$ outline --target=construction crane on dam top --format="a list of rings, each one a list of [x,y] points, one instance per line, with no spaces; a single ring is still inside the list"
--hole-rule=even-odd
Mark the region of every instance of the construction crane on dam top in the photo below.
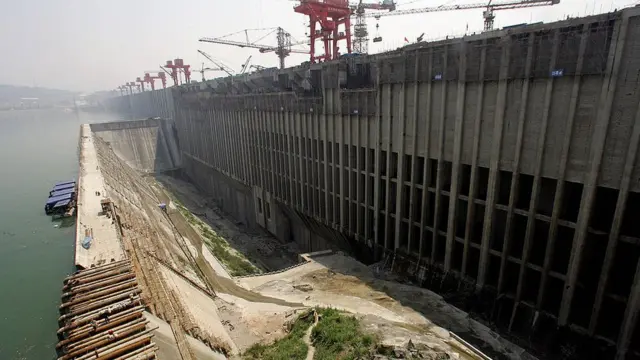
[[[182,81],[180,74],[184,74],[184,82],[188,84],[190,81],[190,77],[191,73],[190,69],[190,65],[185,64],[182,58],[177,58],[173,60],[167,60],[164,66],[159,67],[172,78],[175,86],[181,85]]]
[[[204,67],[204,61],[200,70],[197,71],[201,73],[201,77],[203,83],[204,82],[206,81],[205,75],[205,72],[212,71],[223,71],[223,69],[222,68],[218,68]]]
[[[128,88],[129,92],[129,94],[133,94],[134,92],[135,91],[132,89],[137,89],[139,93],[140,91],[140,86],[134,82],[128,82],[123,86],[126,86]]]
[[[126,93],[127,87],[125,85],[121,85],[117,87],[117,90],[119,90],[121,95],[122,96],[126,95]]]
[[[368,45],[369,37],[365,14],[365,10],[372,10],[381,11],[383,10],[392,11],[396,10],[396,3],[392,0],[384,0],[379,3],[365,3],[361,0],[357,3],[350,3],[349,6],[352,10],[352,15],[355,15],[356,21],[353,30],[353,52],[358,53],[368,53]],[[382,39],[377,33],[373,40],[375,42],[380,42]]]
[[[249,64],[251,60],[252,56],[249,56],[243,65],[242,65],[241,69],[240,74],[244,74],[249,68]]]
[[[282,70],[285,66],[285,58],[289,56],[292,53],[309,54],[309,50],[295,49],[292,46],[304,44],[306,41],[299,43],[292,43],[290,34],[281,27],[276,28],[260,29],[247,29],[215,38],[206,37],[199,39],[200,42],[204,42],[227,45],[240,47],[243,48],[251,48],[258,49],[260,53],[274,52],[279,57],[279,65]],[[264,31],[269,29],[271,31],[254,41],[249,41],[249,31]],[[258,42],[275,33],[276,35],[277,45],[269,45],[259,44]],[[230,36],[244,33],[246,41],[237,41],[228,39]]]
[[[164,90],[165,87],[166,89],[166,76],[164,72],[158,72],[157,75],[151,75],[150,72],[145,72],[143,81],[149,84],[150,84],[151,90],[155,90],[155,80],[157,79],[161,80],[162,85]]]
[[[367,53],[369,36],[365,18],[379,18],[385,16],[417,14],[435,12],[476,9],[480,8],[485,9],[483,13],[485,31],[492,30],[495,17],[494,11],[512,9],[553,5],[558,4],[560,0],[516,0],[496,2],[480,3],[442,6],[401,10],[396,10],[397,4],[392,0],[384,0],[378,3],[366,3],[361,0],[356,3],[350,3],[346,0],[291,0],[300,2],[293,11],[309,16],[309,31],[310,59],[312,63],[337,59],[340,55],[339,43],[344,40],[346,44],[346,52]],[[324,54],[316,55],[315,41],[321,41],[324,46]],[[353,38],[351,32],[351,17],[355,17]],[[372,41],[377,42],[382,41],[382,37],[377,34]],[[372,9],[377,12],[365,12]],[[375,28],[379,28],[378,23]]]
[[[216,70],[223,71],[229,75],[229,76],[233,76],[235,75],[235,71],[221,62],[214,60],[210,55],[205,52],[201,50],[198,50],[199,53],[216,66],[216,67],[211,70]]]
[[[441,6],[391,11],[386,13],[369,13],[362,15],[365,18],[374,18],[378,19],[382,17],[391,16],[417,14],[447,11],[464,10],[484,8],[483,16],[484,20],[484,31],[488,31],[493,30],[495,15],[493,11],[544,6],[549,6],[559,4],[561,0],[531,0],[505,1],[493,2],[491,0],[487,3],[478,3],[454,5],[447,5]]]
[[[136,80],[136,82],[140,83],[142,93],[143,92],[145,91],[144,83],[145,85],[145,80],[139,77],[137,77]]]

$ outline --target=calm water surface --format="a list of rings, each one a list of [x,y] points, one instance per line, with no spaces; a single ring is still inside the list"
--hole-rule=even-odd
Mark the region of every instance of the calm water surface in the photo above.
[[[58,181],[77,178],[78,165],[77,150],[80,124],[119,120],[113,115],[106,114],[70,113],[55,109],[0,112],[0,359],[55,359],[55,351],[58,310],[63,278],[73,271],[73,258],[75,227],[73,222],[54,222],[44,214],[43,206],[52,185]]]

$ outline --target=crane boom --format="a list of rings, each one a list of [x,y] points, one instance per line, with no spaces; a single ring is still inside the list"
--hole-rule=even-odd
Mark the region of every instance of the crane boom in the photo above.
[[[392,11],[383,13],[367,13],[362,16],[369,18],[377,18],[389,16],[426,13],[456,10],[465,10],[470,9],[485,8],[493,10],[499,10],[523,8],[554,5],[560,3],[560,0],[524,0],[522,1],[508,1],[485,4],[487,3],[479,3],[455,5],[432,7]]]
[[[233,72],[234,71],[223,64],[216,61],[209,55],[203,51],[199,50],[198,51],[198,52],[215,65],[219,68],[224,71],[230,76],[234,76]]]
[[[249,56],[245,62],[242,66],[240,74],[244,74],[248,69],[248,66],[250,61],[252,57],[253,56]]]
[[[278,50],[278,47],[249,43],[244,42],[227,40],[223,39],[215,38],[202,38],[198,41],[203,42],[221,44],[226,45],[237,46],[243,48],[251,48],[258,49],[262,53]],[[308,51],[293,49],[290,50],[291,53],[308,54]]]
[[[309,54],[309,51],[292,49],[291,35],[281,27],[277,27],[256,41],[250,42],[247,34],[245,30],[246,41],[237,41],[225,39],[225,37],[236,34],[236,33],[216,38],[202,38],[198,40],[201,42],[206,42],[219,44],[258,49],[262,53],[270,52],[273,51],[278,56],[280,64],[280,68],[285,68],[285,58],[291,54],[289,53]],[[269,45],[261,45],[256,42],[275,32],[276,36],[277,42],[277,46]]]

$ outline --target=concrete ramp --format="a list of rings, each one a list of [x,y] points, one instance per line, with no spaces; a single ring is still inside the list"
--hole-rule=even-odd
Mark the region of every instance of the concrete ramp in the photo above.
[[[124,160],[128,165],[137,170],[152,173],[176,169],[181,166],[180,154],[173,128],[172,121],[158,118],[151,119],[94,124],[91,125],[91,130],[105,141],[110,144],[117,156]]]

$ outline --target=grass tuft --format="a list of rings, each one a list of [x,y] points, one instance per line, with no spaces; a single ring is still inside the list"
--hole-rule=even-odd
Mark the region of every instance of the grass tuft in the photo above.
[[[320,360],[353,359],[369,358],[374,353],[377,341],[374,336],[368,335],[363,333],[360,327],[359,321],[353,316],[347,315],[335,309],[318,309],[321,318],[312,332],[311,338],[316,350],[314,359]]]
[[[376,337],[362,333],[359,321],[354,317],[343,313],[337,310],[328,308],[316,308],[320,320],[311,333],[311,340],[315,348],[314,360],[326,360],[369,359],[375,354],[378,343]],[[269,345],[257,344],[248,349],[242,357],[247,360],[305,360],[308,348],[302,339],[305,332],[313,322],[313,311],[309,311],[297,319],[293,325],[289,334],[283,338]]]
[[[308,346],[304,343],[303,338],[306,331],[313,322],[313,312],[311,311],[300,316],[293,324],[288,334],[283,338],[269,345],[259,344],[253,345],[243,354],[243,358],[249,360],[305,360],[308,350]]]

